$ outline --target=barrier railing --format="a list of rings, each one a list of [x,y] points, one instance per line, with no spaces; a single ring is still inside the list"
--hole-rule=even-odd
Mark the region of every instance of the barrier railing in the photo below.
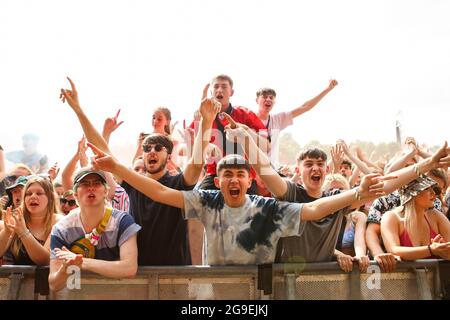
[[[399,262],[394,273],[383,273],[373,260],[367,273],[360,273],[356,264],[351,273],[342,273],[336,262],[301,264],[279,264],[259,266],[182,266],[160,267],[140,267],[136,276],[128,279],[109,279],[90,272],[73,273],[69,277],[67,287],[59,292],[50,292],[48,286],[48,267],[18,266],[0,266],[0,299],[47,299],[64,300],[68,299],[91,300],[111,299],[130,300],[164,300],[169,299],[200,300],[211,299],[220,300],[299,299],[303,300],[316,299],[362,299],[366,300],[375,299],[438,299],[447,298],[450,287],[450,262],[439,260],[418,260],[413,262]]]

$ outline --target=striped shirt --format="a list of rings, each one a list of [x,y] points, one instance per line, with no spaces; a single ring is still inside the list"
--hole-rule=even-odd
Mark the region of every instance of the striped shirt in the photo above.
[[[126,212],[129,212],[129,197],[127,193],[123,187],[118,184],[117,183],[115,190],[114,196],[111,202],[112,207],[118,210]]]
[[[141,227],[135,223],[132,216],[125,212],[114,209],[112,213],[104,233],[102,234],[96,247],[95,258],[110,261],[115,261],[120,259],[120,246],[139,231]],[[58,221],[53,227],[51,234],[51,243],[50,241],[51,252],[50,259],[56,259],[54,249],[65,247],[70,248],[72,243],[85,236],[86,233],[82,224],[79,211],[74,211]]]

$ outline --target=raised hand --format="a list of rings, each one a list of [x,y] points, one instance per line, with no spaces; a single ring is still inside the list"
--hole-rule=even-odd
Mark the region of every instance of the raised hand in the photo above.
[[[90,149],[91,147],[91,149],[95,155],[95,156],[92,160],[92,164],[95,170],[100,170],[111,172],[115,172],[114,171],[116,167],[119,163],[115,158],[101,150],[92,144],[88,142],[87,144]]]
[[[338,83],[335,79],[331,79],[329,83],[329,87],[330,91],[332,89],[337,85],[338,85]]]
[[[226,125],[224,129],[226,134],[226,138],[230,141],[234,142],[241,143],[241,144],[245,142],[245,138],[249,136],[248,132],[247,131],[248,127],[245,125],[234,121],[231,116],[226,113],[222,113],[218,116],[222,116],[228,123],[228,125]]]
[[[110,117],[106,118],[104,124],[103,129],[103,133],[108,135],[108,137],[109,137],[111,133],[115,131],[124,121],[118,121],[118,118],[120,114],[121,110],[119,109],[114,117]]]
[[[87,150],[86,139],[85,137],[84,134],[78,143],[78,147],[77,152],[79,156],[86,153]]]
[[[407,145],[411,144],[416,147],[417,147],[417,143],[415,139],[412,137],[407,137],[405,140],[405,144]]]
[[[201,114],[199,110],[195,110],[194,113],[194,121],[199,122],[201,119]]]
[[[246,130],[250,128],[246,125],[235,121],[231,116],[224,112],[220,113],[219,116],[223,117],[228,123],[228,125],[224,128],[236,129],[234,128],[240,127]]]
[[[378,197],[385,195],[384,188],[384,181],[396,179],[398,176],[384,176],[379,173],[371,173],[363,176],[360,186],[361,194],[363,198]]]
[[[72,80],[68,77],[67,78],[71,86],[71,89],[65,89],[61,88],[60,99],[61,99],[63,103],[67,101],[67,102],[72,108],[75,112],[80,111],[81,109],[79,102],[78,95],[75,85]]]
[[[48,174],[51,181],[54,181],[58,175],[60,170],[60,166],[59,168],[57,161],[48,171]]]
[[[12,211],[12,219],[13,220],[9,219],[9,227],[20,237],[26,234],[28,231],[23,214],[22,208],[20,207],[19,207]]]
[[[447,168],[450,164],[450,148],[448,147],[447,140],[442,147],[441,147],[432,155],[431,160],[432,165],[436,168]]]
[[[350,154],[350,150],[348,146],[344,140],[340,139],[338,141],[337,139],[336,145],[337,147],[341,147],[340,148],[344,154],[348,156]]]
[[[11,206],[6,209],[7,210],[2,210],[2,214],[5,227],[7,231],[10,235],[15,233],[15,221],[12,216],[12,208]]]
[[[212,122],[220,111],[221,107],[221,103],[217,100],[214,98],[207,98],[207,95],[210,84],[208,84],[204,87],[203,92],[201,104],[199,108],[199,112],[200,112],[202,117],[205,121]]]
[[[335,146],[332,146],[330,152],[334,168],[334,173],[338,173],[344,158],[344,154],[341,145],[336,144]]]
[[[189,127],[186,127],[183,131],[179,130],[178,131],[181,137],[183,137],[184,141],[187,145],[191,145],[194,143],[195,135],[195,130]]]

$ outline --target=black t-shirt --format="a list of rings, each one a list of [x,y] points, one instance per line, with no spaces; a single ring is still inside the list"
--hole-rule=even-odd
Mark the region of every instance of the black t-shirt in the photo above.
[[[275,259],[275,263],[294,262],[319,262],[332,261],[344,216],[350,211],[349,206],[319,220],[313,221],[305,221],[302,234],[298,236],[280,238],[277,247],[277,251]],[[309,196],[303,186],[288,181],[288,190],[283,200],[291,202],[304,203],[308,203],[319,199]],[[321,198],[341,193],[339,189],[335,189],[322,194]]]
[[[125,180],[121,185],[129,195],[130,203],[130,208],[129,212],[134,218],[136,223],[142,227],[137,237],[138,255],[138,265],[191,265],[191,259],[188,238],[187,225],[187,221],[183,219],[181,209],[158,203],[154,201],[128,184]],[[157,181],[168,187],[178,190],[192,190],[194,186],[185,186],[182,173],[172,177],[168,172]]]
[[[19,256],[14,256],[11,250],[11,248],[8,249],[3,257],[4,261],[3,260],[3,264],[24,265],[36,265],[36,264],[29,256],[24,245],[22,243],[19,248],[18,255]],[[45,240],[40,240],[35,237],[35,238],[42,246],[45,244]]]

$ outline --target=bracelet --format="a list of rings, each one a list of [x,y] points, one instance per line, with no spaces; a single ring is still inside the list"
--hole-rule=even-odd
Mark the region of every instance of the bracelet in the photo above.
[[[421,174],[420,172],[417,164],[414,164],[413,169],[413,170],[418,177],[422,176],[421,175]]]
[[[355,198],[357,201],[361,201],[362,197],[360,192],[359,192],[358,188],[359,187],[355,188]]]
[[[431,251],[431,246],[429,243],[428,248],[429,251],[431,256],[433,256],[432,249]]]
[[[30,230],[28,230],[26,231],[17,237],[19,237],[19,239],[23,239],[21,238],[26,237],[30,234],[31,234]]]

